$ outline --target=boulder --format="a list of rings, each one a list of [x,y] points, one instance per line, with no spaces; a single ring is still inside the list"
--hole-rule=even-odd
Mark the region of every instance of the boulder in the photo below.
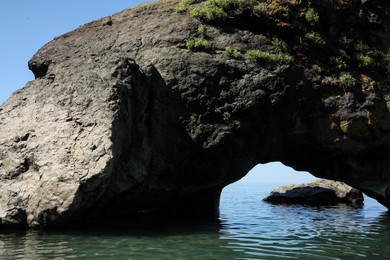
[[[193,216],[197,214],[215,215],[222,187],[240,179],[257,164],[278,161],[297,170],[305,170],[318,177],[342,181],[364,192],[386,206],[390,206],[390,91],[389,62],[389,1],[337,1],[337,7],[332,2],[312,1],[309,7],[306,1],[273,0],[268,4],[251,1],[229,1],[221,7],[219,1],[198,1],[195,5],[184,1],[162,1],[139,6],[87,24],[46,44],[29,60],[29,67],[37,78],[13,94],[0,108],[0,220],[5,225],[20,225],[30,227],[54,227],[92,222],[110,222],[116,216],[126,219],[148,214],[157,217],[166,214]]]
[[[298,204],[321,205],[332,205],[342,203],[353,205],[362,205],[364,200],[362,192],[344,183],[330,180],[320,179],[311,182],[307,184],[298,185],[296,184],[284,185],[272,191],[263,201],[276,204]]]

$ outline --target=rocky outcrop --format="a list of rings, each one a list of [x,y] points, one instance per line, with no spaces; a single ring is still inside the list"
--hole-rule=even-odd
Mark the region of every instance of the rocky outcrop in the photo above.
[[[182,5],[179,14],[177,5],[168,1],[140,6],[88,24],[55,39],[39,50],[29,62],[29,67],[37,78],[16,93],[0,107],[0,217],[3,224],[48,227],[96,220],[109,221],[115,214],[129,217],[148,212],[185,212],[210,214],[218,205],[219,195],[223,187],[241,178],[256,164],[279,161],[298,170],[306,170],[319,177],[342,181],[361,190],[386,206],[390,206],[390,145],[390,106],[389,73],[386,69],[388,56],[389,4],[383,1],[343,1],[335,5],[322,1],[307,2],[275,0],[267,4],[253,5],[256,1],[244,1],[214,8],[220,15],[213,20],[203,2],[190,6]]]
[[[299,185],[296,184],[284,185],[272,191],[264,200],[264,201],[275,204],[297,204],[320,205],[332,205],[342,203],[353,205],[362,205],[364,200],[363,194],[358,190],[351,187],[341,182],[321,179],[310,182],[311,183]]]

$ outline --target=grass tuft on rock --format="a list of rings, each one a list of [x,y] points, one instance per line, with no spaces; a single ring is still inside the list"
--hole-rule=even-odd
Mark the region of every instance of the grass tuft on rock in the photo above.
[[[189,6],[203,1],[205,0],[183,0],[179,1],[177,6],[176,11],[179,13],[183,13],[187,11]]]
[[[326,44],[325,40],[324,40],[318,32],[312,31],[307,33],[306,32],[305,38],[309,41],[313,43],[318,46],[325,46]]]
[[[305,17],[307,21],[308,22],[312,25],[314,26],[315,24],[319,23],[319,17],[318,13],[312,8],[310,8],[306,11],[305,16]]]
[[[256,1],[250,0],[206,0],[202,6],[193,8],[190,12],[191,15],[199,19],[204,20],[211,22],[216,21],[221,21],[225,20],[229,17],[228,12],[233,10],[250,6],[252,8]]]
[[[277,53],[273,53],[265,51],[257,50],[248,50],[245,54],[246,59],[250,61],[257,62],[279,62],[283,61],[284,62],[290,63],[295,59],[289,54],[283,53],[281,52]]]
[[[191,50],[203,50],[208,49],[211,47],[211,43],[208,41],[202,38],[192,38],[194,39],[187,40],[186,43],[186,47]]]
[[[349,72],[341,72],[339,78],[340,84],[344,87],[349,87],[351,88],[355,86],[356,84],[356,80],[353,75]]]
[[[231,47],[226,47],[225,50],[227,55],[232,58],[236,59],[240,59],[242,56],[241,52],[236,49],[232,49]]]

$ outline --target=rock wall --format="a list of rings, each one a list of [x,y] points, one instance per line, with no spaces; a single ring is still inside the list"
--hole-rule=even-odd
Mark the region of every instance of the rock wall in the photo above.
[[[247,8],[226,22],[205,22],[186,14],[176,12],[176,5],[161,2],[137,7],[85,25],[48,43],[30,61],[28,65],[37,78],[16,93],[0,107],[0,223],[36,227],[46,227],[94,221],[108,221],[115,215],[130,217],[149,212],[198,213],[210,214],[217,208],[220,192],[224,186],[241,178],[256,164],[279,161],[298,170],[307,170],[315,176],[342,181],[360,189],[386,206],[390,206],[389,184],[390,97],[388,71],[374,67],[357,71],[354,87],[344,85],[321,60],[332,53],[332,35],[323,34],[329,45],[320,47],[301,42],[301,35],[289,43],[294,62],[232,58],[225,50],[226,46],[243,51],[260,48],[270,53],[278,53],[278,47],[271,44],[272,36],[299,34],[303,23],[284,25],[277,11],[271,13],[266,22],[272,21],[276,27],[253,24],[244,17]],[[360,29],[359,19],[363,19],[370,30],[368,37],[381,51],[389,47],[384,33],[388,28],[388,3],[371,1],[335,13],[333,19],[342,12],[363,13],[383,20],[378,24],[356,16],[344,27]],[[186,42],[200,37],[208,40],[212,46],[202,50],[187,48]],[[343,31],[324,22],[321,32]],[[289,16],[299,13],[300,4],[293,4]],[[199,25],[205,26],[205,35],[199,35]],[[381,56],[377,62],[381,67],[387,56]]]

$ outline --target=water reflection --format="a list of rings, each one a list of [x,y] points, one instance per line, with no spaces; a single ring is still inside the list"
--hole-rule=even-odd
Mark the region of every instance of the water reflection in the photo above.
[[[217,223],[203,224],[199,224],[195,226],[170,225],[154,230],[147,229],[143,231],[118,230],[114,231],[102,230],[94,230],[78,232],[30,231],[23,233],[1,234],[0,237],[0,259],[62,259],[66,258],[89,259],[93,258],[118,259],[146,259],[214,259],[228,256],[234,258],[240,258],[242,254],[230,249],[227,241],[220,239],[220,233],[221,225]]]
[[[253,202],[247,201],[253,204],[248,206],[249,211],[245,212],[241,208],[238,213],[234,207],[230,207],[227,203],[222,206],[226,208],[222,223],[221,238],[229,241],[229,248],[243,252],[247,255],[248,259],[298,258],[303,259],[353,259],[365,257],[376,258],[386,258],[390,253],[387,246],[390,239],[389,216],[386,209],[369,198],[364,207],[356,208],[341,205],[324,207],[292,206],[287,207],[267,204],[259,200],[267,194],[262,195],[254,193],[258,199],[253,198]],[[244,215],[246,221],[242,221]]]

